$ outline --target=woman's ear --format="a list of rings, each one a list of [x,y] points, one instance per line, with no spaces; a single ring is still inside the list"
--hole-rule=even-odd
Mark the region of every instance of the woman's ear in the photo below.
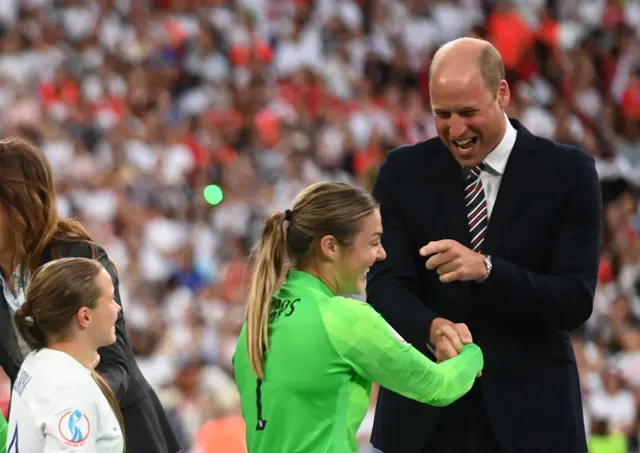
[[[326,235],[321,238],[319,242],[319,250],[323,257],[330,261],[334,261],[337,259],[339,252],[339,245],[336,239],[331,235]]]
[[[91,322],[91,315],[92,317],[91,310],[87,307],[83,307],[77,312],[76,316],[76,320],[81,329],[84,329],[89,328],[88,327]]]

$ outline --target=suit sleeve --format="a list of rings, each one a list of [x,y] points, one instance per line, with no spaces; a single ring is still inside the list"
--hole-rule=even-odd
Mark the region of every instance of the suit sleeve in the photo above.
[[[570,178],[572,186],[568,192],[561,220],[558,224],[548,271],[544,274],[528,271],[508,261],[492,256],[493,267],[490,277],[483,283],[474,285],[474,290],[479,292],[481,305],[508,321],[531,323],[537,323],[564,330],[572,330],[582,325],[591,316],[598,272],[602,223],[602,201],[599,180],[593,159],[580,155],[580,159],[573,162]]]
[[[432,321],[439,315],[425,305],[420,299],[417,292],[418,283],[418,267],[415,261],[417,249],[411,248],[403,218],[399,211],[398,202],[392,192],[392,188],[397,185],[402,177],[394,159],[394,149],[382,166],[374,184],[373,195],[380,205],[383,228],[383,245],[387,254],[387,259],[375,263],[368,274],[367,290],[367,300],[401,335],[418,348],[422,349],[429,339],[429,332]]]
[[[120,310],[116,324],[116,343],[101,348],[97,351],[100,355],[100,361],[95,370],[108,382],[121,406],[128,393],[129,383],[131,378],[127,362],[127,353],[130,349],[124,319],[123,310]],[[114,285],[116,303],[122,307],[121,299],[119,291],[119,281],[117,271],[104,250],[100,247],[96,247],[97,256],[93,256],[93,251],[87,243],[86,247],[79,245],[71,249],[75,252],[72,256],[94,258],[100,261],[112,278]]]
[[[360,375],[406,397],[435,406],[445,406],[451,404],[469,391],[473,385],[477,375],[483,369],[483,355],[479,347],[474,344],[466,345],[458,356],[442,363],[436,364],[402,339],[372,307],[361,302],[350,299],[343,299],[336,304],[337,309],[323,311],[323,317],[329,337],[340,358]]]

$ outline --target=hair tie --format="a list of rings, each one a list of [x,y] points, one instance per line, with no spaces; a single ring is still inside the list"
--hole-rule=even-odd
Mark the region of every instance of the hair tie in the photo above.
[[[26,303],[23,303],[19,309],[25,319],[32,318],[33,318],[33,313],[30,306]]]
[[[292,220],[292,211],[290,209],[286,209],[285,212],[285,220],[289,222],[293,221]]]

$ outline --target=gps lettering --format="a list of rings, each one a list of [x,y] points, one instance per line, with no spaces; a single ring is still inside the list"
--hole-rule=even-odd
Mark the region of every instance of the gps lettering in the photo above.
[[[278,318],[283,315],[287,317],[291,316],[294,312],[295,306],[301,299],[298,298],[293,300],[285,300],[275,299],[270,314],[270,322]]]

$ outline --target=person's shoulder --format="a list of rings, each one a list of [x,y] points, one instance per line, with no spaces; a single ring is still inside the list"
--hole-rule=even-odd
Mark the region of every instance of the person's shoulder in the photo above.
[[[435,137],[426,141],[400,146],[391,150],[387,155],[379,168],[378,174],[376,178],[375,191],[379,190],[380,185],[388,186],[393,181],[393,186],[398,190],[406,189],[406,184],[410,185],[418,180],[422,180],[431,169],[438,169],[443,156],[446,156],[449,151],[439,138]],[[410,191],[414,189],[409,188]]]
[[[435,137],[428,140],[415,143],[416,144],[407,144],[399,146],[391,150],[388,154],[383,165],[413,165],[418,162],[422,162],[447,151],[439,137]]]
[[[595,160],[587,151],[580,147],[570,144],[560,143],[543,138],[538,138],[543,145],[536,148],[541,151],[537,160],[540,173],[544,175],[549,184],[563,190],[569,190],[578,186],[583,186],[586,184],[596,184],[599,180]],[[567,182],[573,183],[567,186]]]
[[[333,312],[340,313],[342,316],[357,319],[358,317],[376,313],[372,306],[367,303],[353,297],[345,296],[334,296],[329,298],[326,303],[326,307]]]
[[[566,144],[561,144],[559,143],[555,145],[558,147],[559,155],[568,168],[579,169],[588,169],[592,172],[595,172],[595,159],[585,150],[577,146]]]
[[[574,163],[591,164],[595,163],[594,158],[584,149],[578,146],[570,144],[557,142],[544,138],[535,136],[537,140],[541,143],[540,149],[545,149],[557,159],[569,163]]]
[[[92,382],[88,373],[83,373],[84,368],[74,367],[69,367],[69,359],[65,358],[66,354],[46,348],[45,349],[35,350],[29,353],[25,359],[21,368],[44,377],[52,383],[59,381],[66,382],[71,380],[76,381],[86,381],[89,376],[89,382]],[[49,373],[53,369],[60,370],[56,373]],[[74,366],[76,364],[74,358]]]
[[[55,245],[55,249],[58,255],[62,257],[70,257],[91,258],[100,259],[107,256],[107,254],[104,248],[94,242],[82,239],[83,240],[73,240],[60,242]]]
[[[93,380],[86,374],[72,372],[58,362],[42,355],[31,355],[24,361],[14,386],[14,391],[18,391],[24,399],[31,402],[37,406],[46,404],[45,402],[54,401],[58,402],[82,400],[90,397],[93,393]],[[58,370],[54,373],[50,372],[52,369]]]
[[[60,373],[57,378],[51,379],[49,384],[41,387],[39,394],[40,400],[38,404],[44,406],[46,401],[50,404],[50,408],[54,410],[65,408],[72,408],[85,407],[96,400],[97,392],[97,386],[91,378],[87,379],[87,376],[69,373]],[[38,383],[43,382],[40,379]]]
[[[81,239],[77,240],[62,241],[52,245],[52,253],[44,257],[43,263],[55,258],[83,258],[94,259],[100,262],[110,274],[114,280],[118,280],[118,273],[114,262],[112,262],[107,252],[103,247],[96,243],[88,240]]]
[[[359,326],[368,325],[371,318],[374,313],[371,312],[372,307],[365,303],[351,297],[343,296],[335,296],[327,299],[320,307],[321,316],[327,333],[330,339],[345,339],[352,338]]]
[[[71,241],[67,242],[66,246],[70,253],[74,256],[89,258],[94,258],[98,259],[107,256],[107,251],[103,247],[96,243],[91,241],[83,240],[79,240],[77,241]]]
[[[96,422],[92,418],[99,409],[98,401],[100,390],[90,377],[86,376],[83,380],[76,374],[61,373],[55,378],[48,380],[46,385],[42,379],[35,383],[41,385],[37,392],[28,399],[27,405],[37,420],[47,421],[58,426],[64,423],[69,423],[71,418],[84,418],[86,423],[90,424]]]
[[[60,395],[61,398],[67,398],[70,396],[82,399],[94,394],[96,385],[92,379],[87,376],[76,373],[60,373],[54,378],[47,378],[46,381],[50,383],[46,386],[49,390],[50,394]]]
[[[324,319],[335,327],[332,332],[336,335],[352,335],[356,332],[369,334],[374,331],[383,335],[385,331],[403,344],[408,344],[384,319],[380,313],[375,310],[373,306],[363,301],[350,297],[340,296],[336,296],[330,299],[331,304]]]
[[[594,158],[584,149],[575,145],[566,143],[562,143],[543,137],[535,135],[523,128],[525,126],[519,126],[519,133],[524,134],[525,141],[524,143],[527,148],[535,150],[542,158],[542,162],[557,169],[567,166],[572,167],[579,166],[583,167],[594,166],[595,162]]]

